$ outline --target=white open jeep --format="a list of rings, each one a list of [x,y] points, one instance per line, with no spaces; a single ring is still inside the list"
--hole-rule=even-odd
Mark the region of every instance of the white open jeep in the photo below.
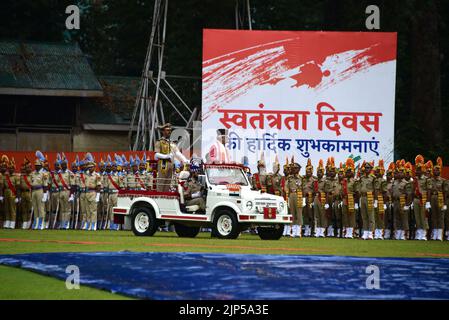
[[[204,187],[203,196],[206,202],[206,211],[200,212],[198,206],[186,206],[184,202],[183,187],[179,184],[177,192],[138,191],[124,190],[119,191],[117,206],[113,208],[114,218],[116,223],[124,224],[124,229],[132,229],[136,236],[152,236],[157,230],[159,226],[165,225],[167,220],[174,224],[176,233],[181,237],[194,237],[198,234],[201,227],[211,227],[213,235],[219,238],[228,239],[236,239],[241,232],[253,226],[257,227],[258,235],[265,240],[277,240],[282,236],[284,225],[292,222],[292,216],[288,214],[287,204],[282,197],[260,192],[251,189],[251,185],[242,165],[234,164],[205,164],[204,169],[205,175],[200,175],[199,180]]]

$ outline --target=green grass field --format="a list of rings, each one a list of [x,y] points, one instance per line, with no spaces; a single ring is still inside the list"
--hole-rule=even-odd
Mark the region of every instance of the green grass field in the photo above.
[[[48,230],[44,231],[2,230],[0,232],[0,254],[11,254],[49,252],[91,252],[106,251],[181,252],[205,252],[251,254],[300,254],[323,255],[367,256],[378,257],[418,257],[449,258],[449,242],[397,241],[386,240],[382,241],[365,241],[357,239],[325,239],[305,238],[299,239],[283,238],[277,241],[261,241],[258,236],[246,234],[241,236],[236,240],[229,240],[211,239],[209,233],[202,233],[195,239],[178,238],[174,233],[166,232],[160,232],[151,237],[135,237],[132,232],[122,231],[118,232],[102,231],[93,232]],[[15,268],[0,266],[0,299],[124,299],[125,297],[84,286],[79,290],[67,290],[63,281]]]

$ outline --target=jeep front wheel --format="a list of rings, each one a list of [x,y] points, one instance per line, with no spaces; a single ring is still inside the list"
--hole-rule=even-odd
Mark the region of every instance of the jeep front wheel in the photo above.
[[[229,211],[225,210],[221,210],[214,216],[213,227],[213,231],[216,237],[223,239],[236,239],[239,234],[239,226],[235,214]]]
[[[153,236],[157,229],[157,222],[154,214],[149,208],[143,207],[139,207],[134,210],[132,217],[132,222],[131,224],[133,233],[137,236]]]

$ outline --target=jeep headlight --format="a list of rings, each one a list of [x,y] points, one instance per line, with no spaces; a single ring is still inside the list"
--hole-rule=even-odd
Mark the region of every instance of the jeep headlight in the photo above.
[[[246,209],[248,210],[252,210],[253,206],[253,202],[251,201],[247,201],[246,204]]]
[[[282,212],[284,211],[285,205],[283,201],[279,203],[279,211]]]

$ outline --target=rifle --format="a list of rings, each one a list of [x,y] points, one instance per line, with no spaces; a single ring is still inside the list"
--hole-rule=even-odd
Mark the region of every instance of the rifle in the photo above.
[[[33,218],[34,214],[34,208],[35,207],[31,206],[31,213],[29,223],[28,229],[31,229],[32,227]]]
[[[58,199],[57,202],[57,206],[54,219],[52,226],[52,229],[55,229],[55,227],[58,215],[59,207],[60,199]],[[59,197],[59,193],[58,191],[58,195]],[[50,217],[51,219],[51,216]]]
[[[76,213],[75,224],[74,228],[76,231],[78,224],[78,220],[80,208],[80,195],[77,191],[78,196],[76,196]]]

